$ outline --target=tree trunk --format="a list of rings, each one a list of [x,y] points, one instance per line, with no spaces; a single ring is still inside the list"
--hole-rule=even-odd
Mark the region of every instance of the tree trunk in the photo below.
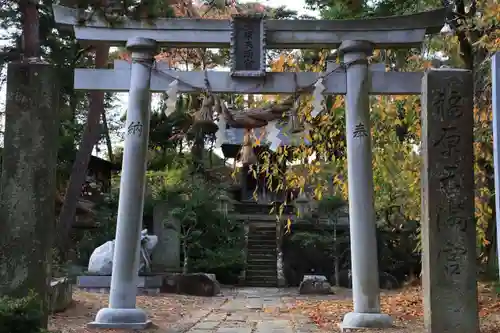
[[[336,287],[340,287],[340,275],[339,277],[340,269],[340,260],[338,251],[337,236],[337,225],[338,219],[336,216],[335,220],[333,233],[334,231],[334,253],[335,251],[334,263],[335,283]]]
[[[209,151],[209,167],[212,168],[213,168],[213,142],[212,144]]]
[[[75,218],[75,213],[87,172],[88,166],[94,145],[99,140],[101,132],[100,129],[100,119],[103,112],[104,104],[104,92],[98,91],[94,91],[90,93],[89,111],[86,124],[83,135],[72,169],[69,182],[64,199],[64,202],[59,217],[59,231],[58,235],[59,243],[58,245],[60,258],[64,263],[67,260],[71,242],[70,237],[71,227]],[[96,68],[104,68],[107,64],[109,50],[109,46],[98,46],[96,50],[95,64]]]
[[[197,128],[195,131],[195,136],[193,144],[191,148],[192,162],[192,175],[200,174],[204,174],[204,165],[203,161],[204,149],[204,135],[201,129]]]
[[[39,15],[37,7],[37,2],[30,0],[24,0],[19,2],[19,8],[21,13],[23,41],[22,45],[23,49],[23,53],[25,58],[40,57],[40,47],[39,24]]]
[[[187,274],[188,273],[189,263],[188,248],[184,240],[183,242],[183,249],[184,253],[183,264],[182,272],[183,274]]]
[[[111,163],[112,162],[113,163],[114,162],[114,158],[113,153],[112,146],[109,129],[107,122],[106,113],[105,115],[106,111],[103,107],[102,114],[102,119],[104,132],[107,148],[108,157]]]

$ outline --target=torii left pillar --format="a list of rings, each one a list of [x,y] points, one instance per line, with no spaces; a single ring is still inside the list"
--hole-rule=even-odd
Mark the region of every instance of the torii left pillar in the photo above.
[[[140,249],[140,239],[143,215],[147,151],[150,122],[150,86],[151,70],[157,45],[154,40],[143,38],[132,38],[127,43],[127,48],[132,54],[131,77],[126,124],[124,151],[122,165],[117,223],[112,271],[109,306],[100,310],[97,314],[94,322],[90,323],[89,327],[116,329],[143,329],[148,327],[151,323],[147,318],[145,311],[136,307],[136,303]]]
[[[341,44],[339,51],[343,58],[346,68],[347,89],[346,94],[346,116],[348,175],[349,215],[350,225],[351,251],[352,282],[354,311],[345,315],[341,328],[345,329],[354,328],[384,328],[392,326],[392,320],[389,315],[380,313],[378,264],[376,234],[373,181],[370,119],[369,90],[371,83],[367,57],[373,53],[373,44],[366,41],[346,41]]]

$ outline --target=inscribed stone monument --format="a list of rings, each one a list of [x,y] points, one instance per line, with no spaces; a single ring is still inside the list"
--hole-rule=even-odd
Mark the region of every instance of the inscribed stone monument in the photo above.
[[[422,146],[423,156],[422,179],[422,218],[424,313],[427,332],[434,333],[472,333],[479,332],[477,306],[476,267],[476,243],[474,217],[473,133],[473,90],[472,75],[469,70],[432,70],[426,73],[423,79],[422,94]]]
[[[153,228],[154,232],[158,237],[158,243],[152,255],[152,270],[155,272],[176,272],[180,271],[181,263],[180,264],[181,256],[180,249],[181,245],[180,238],[180,223],[171,217],[169,213],[170,210],[167,203],[162,203],[155,206],[153,214]]]

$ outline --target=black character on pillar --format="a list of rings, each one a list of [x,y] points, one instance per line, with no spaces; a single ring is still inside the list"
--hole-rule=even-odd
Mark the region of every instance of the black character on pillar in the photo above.
[[[139,136],[141,135],[143,130],[143,126],[141,122],[131,122],[127,129],[127,134],[130,135],[135,135]]]
[[[354,129],[353,136],[354,138],[358,138],[367,137],[368,135],[367,131],[364,125],[361,122],[357,124]]]

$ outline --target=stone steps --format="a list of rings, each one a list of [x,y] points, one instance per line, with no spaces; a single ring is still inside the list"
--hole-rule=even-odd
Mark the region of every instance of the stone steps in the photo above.
[[[255,277],[270,278],[276,277],[276,269],[272,267],[260,267],[251,266],[247,267],[247,276],[251,277]]]
[[[266,265],[269,266],[274,263],[276,256],[270,255],[265,257],[263,255],[262,257],[254,256],[250,257],[250,261],[249,262],[253,265],[258,266],[262,266]]]
[[[277,261],[276,238],[276,225],[271,223],[269,224],[259,224],[251,225],[249,231],[247,247],[247,258],[246,281],[246,285],[257,287],[277,287],[277,276],[276,267]]]
[[[276,250],[276,245],[277,247],[276,240],[271,241],[269,240],[251,240],[249,239],[247,243],[247,247],[248,245],[249,247],[257,250],[262,249]]]
[[[268,247],[256,245],[250,246],[248,247],[249,257],[252,257],[252,255],[260,256],[262,255],[266,255],[274,257],[276,257],[276,253],[277,251],[276,246],[274,243],[273,246],[268,246]]]
[[[266,261],[269,262],[269,261],[274,262],[274,261],[276,258],[276,253],[259,253],[251,252],[247,254],[247,263],[252,262]]]
[[[269,276],[269,273],[276,274],[275,263],[271,262],[266,262],[268,263],[255,264],[257,263],[251,263],[247,265],[247,273],[252,272],[250,274],[254,275],[258,275],[262,273],[261,275],[265,276]]]
[[[253,279],[247,278],[246,281],[246,285],[254,287],[276,287],[278,283],[277,280],[278,279],[270,279],[264,280],[260,278]]]
[[[252,255],[269,255],[275,257],[276,257],[276,245],[275,245],[272,247],[267,247],[259,246],[253,245],[255,246],[250,246],[248,247],[249,257],[252,257]]]
[[[276,239],[274,236],[270,237],[263,235],[259,236],[257,235],[253,235],[247,238],[249,243],[254,243],[258,245],[265,245],[272,246],[270,247],[276,246]]]
[[[251,246],[263,248],[275,248],[276,246],[276,239],[263,239],[253,238],[249,238],[248,241],[248,245]]]
[[[253,238],[259,238],[261,237],[267,239],[272,239],[275,237],[276,231],[274,230],[266,232],[256,232],[250,235]]]
[[[275,229],[269,229],[271,230],[261,231],[256,230],[249,236],[254,237],[263,237],[267,239],[270,239],[275,237],[276,231]]]

